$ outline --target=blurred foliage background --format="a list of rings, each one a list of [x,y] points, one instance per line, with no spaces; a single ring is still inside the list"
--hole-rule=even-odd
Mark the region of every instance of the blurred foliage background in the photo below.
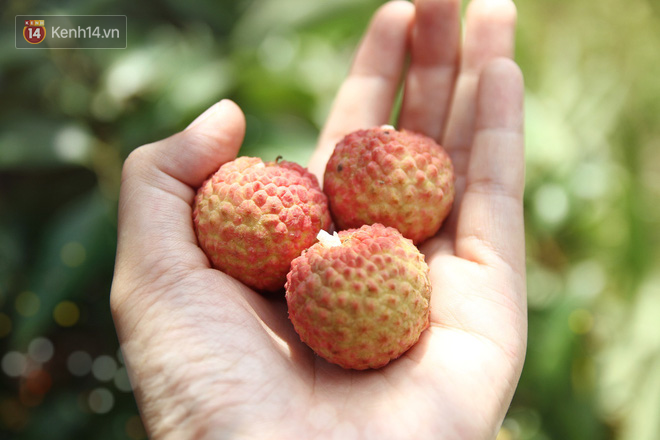
[[[11,0],[2,3],[0,42],[0,437],[10,439],[146,439],[130,388],[109,311],[108,299],[115,254],[117,198],[122,161],[132,149],[179,131],[215,101],[227,96],[240,104],[247,116],[247,136],[241,154],[307,162],[337,87],[347,72],[355,46],[379,0],[308,1],[304,0],[203,0],[199,1]],[[660,281],[658,244],[660,217],[660,89],[657,54],[660,43],[660,3],[652,0],[538,0],[517,3],[519,14],[517,59],[526,76],[527,148],[526,226],[527,230],[529,306],[529,349],[521,382],[498,439],[659,439],[660,435]],[[20,14],[127,14],[128,42],[126,50],[15,50],[13,17]]]

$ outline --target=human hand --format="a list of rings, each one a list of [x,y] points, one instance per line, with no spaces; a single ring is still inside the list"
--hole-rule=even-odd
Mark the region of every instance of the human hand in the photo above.
[[[464,48],[459,49],[459,2],[455,0],[420,0],[409,40],[414,7],[405,1],[388,3],[377,12],[358,51],[351,74],[341,89],[310,166],[320,176],[336,141],[351,130],[387,123],[408,46],[412,52],[399,128],[413,129],[440,139],[454,160],[457,177],[457,195],[452,214],[439,235],[423,245],[433,284],[431,323],[416,346],[384,368],[371,371],[346,371],[315,356],[300,340],[288,320],[285,301],[267,299],[211,266],[197,243],[192,224],[191,205],[196,187],[223,163],[235,158],[244,134],[244,117],[238,108],[227,100],[215,105],[180,134],[136,150],[125,163],[120,200],[118,253],[111,297],[113,315],[143,420],[152,438],[442,438],[480,439],[494,437],[507,409],[522,367],[526,342],[525,277],[522,208],[523,166],[522,111],[522,78],[514,62],[494,58],[511,56],[515,10],[510,0],[474,0],[468,10]]]
[[[386,5],[376,17],[362,43],[348,77],[340,90],[309,168],[321,176],[335,144],[345,134],[354,130],[388,123],[402,73],[407,49],[411,51],[410,65],[404,79],[404,94],[397,127],[420,132],[436,139],[451,155],[456,175],[456,197],[452,211],[438,235],[420,246],[430,267],[432,284],[431,325],[407,357],[418,362],[417,374],[401,371],[410,380],[418,374],[417,389],[427,391],[415,399],[412,385],[406,390],[412,401],[431,403],[425,410],[436,415],[435,422],[418,418],[435,438],[487,438],[495,436],[512,398],[524,361],[527,327],[524,235],[522,200],[524,183],[523,80],[519,69],[512,60],[516,11],[513,2],[506,0],[473,0],[468,6],[464,40],[460,38],[459,1],[447,0],[417,0],[411,38],[406,40],[407,14],[413,14],[412,8],[403,2]]]

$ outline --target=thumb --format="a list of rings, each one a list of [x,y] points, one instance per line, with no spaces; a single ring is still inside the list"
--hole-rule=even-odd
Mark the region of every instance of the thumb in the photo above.
[[[144,147],[144,152],[150,156],[150,161],[157,169],[179,181],[194,188],[198,187],[206,178],[223,164],[235,158],[241,146],[245,132],[245,118],[239,107],[232,101],[225,99],[213,105],[198,117],[184,130],[162,141]]]
[[[208,176],[219,168],[222,164],[235,158],[243,139],[245,127],[245,120],[242,112],[236,104],[228,100],[223,100],[211,107],[183,131],[163,140],[138,148],[132,152],[124,163],[119,202],[117,268],[156,268],[171,256],[178,256],[177,263],[188,262],[198,266],[204,266],[208,264],[196,241],[192,226],[191,204],[196,190]]]

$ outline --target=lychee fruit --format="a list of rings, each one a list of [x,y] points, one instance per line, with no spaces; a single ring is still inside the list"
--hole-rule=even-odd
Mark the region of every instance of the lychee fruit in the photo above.
[[[286,284],[286,297],[290,319],[300,338],[320,356],[344,368],[356,369],[379,368],[400,356],[416,343],[429,324],[431,286],[428,275],[429,269],[423,256],[411,241],[403,237],[396,229],[376,224],[339,232],[332,237],[324,231],[319,232],[319,241],[293,260]]]
[[[328,197],[330,208],[335,224],[339,229],[356,228],[366,224],[380,223],[397,229],[407,238],[418,244],[437,233],[451,209],[454,197],[454,173],[451,161],[446,151],[430,137],[406,130],[398,131],[390,126],[382,126],[353,132],[344,137],[336,146],[326,166],[324,177],[324,191]]]
[[[226,163],[199,188],[193,203],[193,221],[199,244],[208,257],[214,267],[241,281],[248,286],[261,291],[277,291],[284,286],[291,261],[316,241],[316,236],[320,230],[328,228],[331,224],[327,200],[315,176],[296,163],[280,160],[264,163],[261,159],[252,157],[239,157],[233,161]]]

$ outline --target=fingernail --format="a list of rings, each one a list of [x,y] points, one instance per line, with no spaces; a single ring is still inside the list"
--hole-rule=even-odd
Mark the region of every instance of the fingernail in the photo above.
[[[222,103],[226,100],[222,100],[214,104],[205,111],[194,120],[186,127],[184,131],[193,128],[197,126],[214,114],[224,104]]]

